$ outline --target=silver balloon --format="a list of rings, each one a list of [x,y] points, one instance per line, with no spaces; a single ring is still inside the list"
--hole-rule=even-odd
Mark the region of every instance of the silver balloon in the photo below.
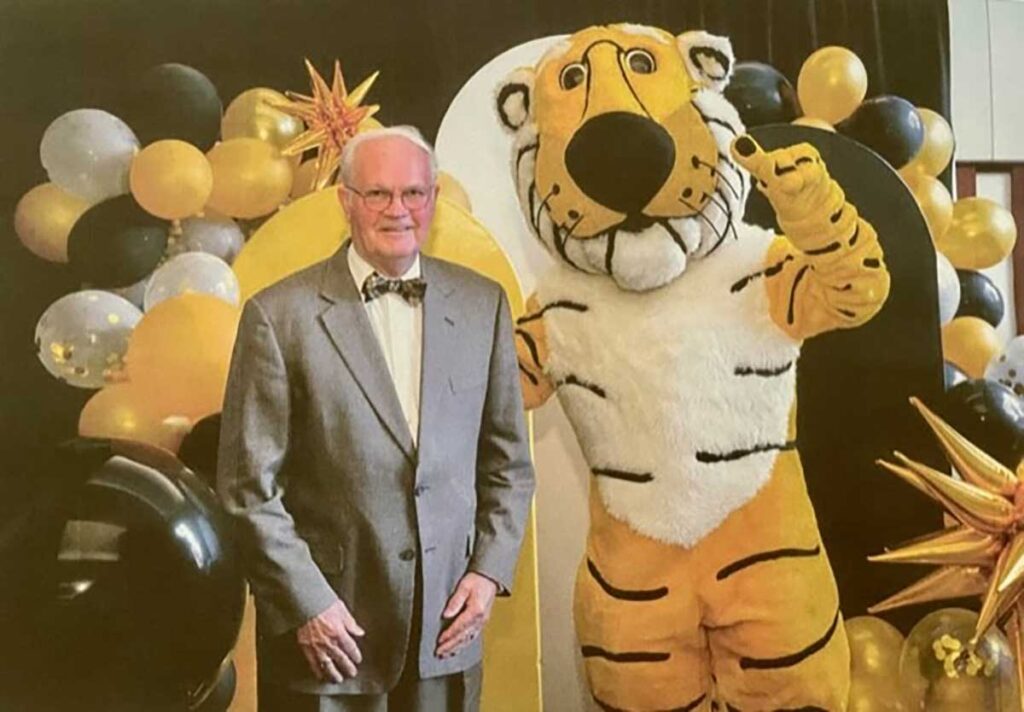
[[[79,109],[64,114],[52,122],[45,132],[40,147],[40,157],[51,181],[70,193],[93,203],[127,193],[129,189],[128,179],[131,163],[139,147],[139,142],[132,130],[120,119],[104,111],[96,109]]]
[[[939,311],[940,324],[946,324],[953,319],[958,309],[961,297],[961,285],[955,269],[948,259],[941,252],[936,252]]]
[[[106,290],[118,295],[126,299],[141,310],[144,306],[144,296],[150,278],[150,274],[135,283],[124,287]]]
[[[74,386],[84,388],[100,388],[118,379],[130,336],[135,326],[142,317],[142,312],[123,297],[101,290],[83,290],[62,297],[49,306],[38,321],[35,332],[35,343],[39,359],[52,375]]]
[[[186,293],[203,293],[217,297],[233,305],[238,305],[240,298],[240,288],[237,278],[229,265],[218,257],[202,252],[188,252],[172,258],[154,272],[147,287],[144,299],[144,306],[147,311],[157,304],[167,299]]]
[[[1024,397],[1024,336],[1018,336],[1009,341],[1001,354],[990,362],[985,373],[985,378],[999,383],[1011,389],[1019,397]]]
[[[181,224],[181,234],[173,237],[168,251],[172,254],[180,254],[186,252],[202,252],[214,255],[231,265],[244,243],[244,235],[240,227],[229,217],[214,217],[209,215],[205,217],[196,217],[183,220]]]

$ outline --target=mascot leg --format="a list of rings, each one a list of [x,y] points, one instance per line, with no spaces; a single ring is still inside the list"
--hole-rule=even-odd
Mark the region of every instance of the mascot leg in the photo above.
[[[596,493],[591,494],[591,525],[585,558],[578,572],[575,591],[575,620],[590,688],[599,707],[606,712],[651,712],[669,710],[704,712],[711,709],[711,673],[706,634],[700,625],[700,609],[693,580],[686,570],[687,551],[639,535],[606,513]]]
[[[826,712],[845,711],[849,687],[849,652],[834,578],[818,532],[796,451],[779,454],[770,480],[753,500],[729,517],[721,527],[697,547],[707,554],[702,563],[718,562],[701,573],[702,599],[708,604],[704,622],[707,627],[713,667],[720,701],[739,712],[762,712],[797,709]]]

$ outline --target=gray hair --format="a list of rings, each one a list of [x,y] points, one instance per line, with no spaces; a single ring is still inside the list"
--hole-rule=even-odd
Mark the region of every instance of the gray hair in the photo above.
[[[339,171],[341,182],[346,185],[350,183],[357,150],[360,145],[388,137],[399,137],[408,141],[421,149],[428,155],[431,183],[436,182],[438,171],[436,155],[432,147],[426,140],[418,129],[410,125],[399,125],[392,127],[373,129],[359,133],[345,143],[341,154]]]

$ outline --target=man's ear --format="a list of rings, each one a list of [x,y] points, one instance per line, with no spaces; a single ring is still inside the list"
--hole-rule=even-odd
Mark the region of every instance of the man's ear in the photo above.
[[[700,85],[721,93],[728,83],[735,64],[735,60],[730,40],[724,37],[713,35],[703,31],[690,31],[679,35],[676,40],[687,70],[693,79]]]
[[[495,99],[495,106],[499,120],[505,129],[510,132],[515,132],[524,125],[531,115],[531,102],[534,80],[534,71],[529,68],[519,68],[511,73],[497,88]]]

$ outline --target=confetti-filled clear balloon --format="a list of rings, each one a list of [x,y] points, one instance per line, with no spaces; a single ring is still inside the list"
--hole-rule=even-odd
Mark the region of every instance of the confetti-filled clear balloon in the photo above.
[[[991,361],[985,372],[985,378],[999,383],[1011,389],[1018,397],[1024,397],[1024,336],[1018,336],[1008,342],[1002,353]]]
[[[941,253],[936,251],[939,312],[939,324],[946,324],[954,318],[959,307],[961,296],[961,289],[960,282],[955,269],[947,258]]]
[[[164,300],[188,293],[208,294],[221,299],[231,305],[238,305],[240,297],[239,284],[237,278],[229,265],[218,257],[202,252],[189,252],[177,256],[169,260],[155,271],[149,281],[144,298],[145,311]]]
[[[911,710],[926,712],[965,712],[969,710],[992,712],[1019,712],[1019,698],[1016,683],[1015,664],[1007,638],[994,626],[973,648],[970,644],[978,617],[977,613],[965,609],[945,608],[925,616],[908,635],[900,660],[900,675]]]
[[[35,342],[39,359],[52,375],[74,386],[84,388],[98,388],[118,380],[132,330],[142,317],[141,311],[127,300],[110,292],[98,290],[84,290],[64,296],[48,307],[39,320],[35,332]]]
[[[172,244],[169,248],[170,254],[175,255],[187,252],[203,252],[213,255],[230,264],[232,263],[244,244],[244,235],[242,230],[232,218],[208,215],[201,218],[189,218],[181,222],[181,234],[172,238]]]
[[[40,147],[40,159],[51,181],[70,193],[92,203],[127,193],[129,189],[129,171],[133,158],[139,147],[139,141],[128,125],[114,115],[98,109],[79,109],[64,114],[51,123],[44,133]]]

